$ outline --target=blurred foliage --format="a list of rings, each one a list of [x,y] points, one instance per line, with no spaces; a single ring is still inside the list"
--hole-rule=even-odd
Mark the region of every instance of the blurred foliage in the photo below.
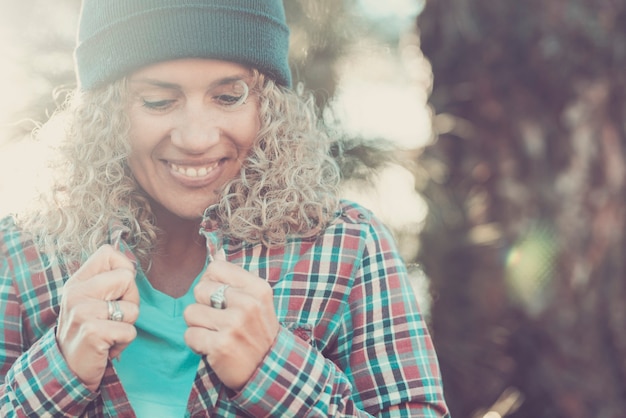
[[[444,375],[447,397],[454,417],[479,416],[504,393],[516,393],[519,402],[507,412],[511,417],[556,418],[623,417],[626,410],[626,288],[624,264],[624,183],[626,168],[626,2],[611,0],[537,0],[515,1],[463,0],[431,0],[417,20],[423,51],[432,64],[434,83],[431,99],[437,140],[422,156],[421,163],[430,177],[422,191],[430,203],[430,216],[422,238],[421,260],[434,285],[433,328]]]
[[[315,92],[318,106],[322,108],[335,93],[338,77],[335,64],[354,40],[355,34],[350,32],[351,25],[347,13],[349,6],[348,2],[332,0],[306,1],[284,1],[288,21],[291,29],[290,46],[290,60],[294,77],[294,84],[305,83],[307,88]]]

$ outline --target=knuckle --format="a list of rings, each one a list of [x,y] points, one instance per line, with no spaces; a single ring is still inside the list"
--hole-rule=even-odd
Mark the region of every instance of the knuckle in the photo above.
[[[131,341],[135,339],[137,335],[137,329],[133,325],[129,325],[126,327],[126,339],[127,341]]]
[[[73,310],[79,300],[80,300],[76,295],[73,288],[70,286],[65,286],[62,292],[60,304],[62,310],[69,311]]]
[[[250,298],[246,305],[246,318],[242,318],[245,322],[249,318],[257,318],[261,317],[261,316],[264,311],[265,303],[263,299],[259,298]]]
[[[247,310],[234,310],[230,313],[229,318],[229,334],[241,329],[248,324],[255,318],[253,313],[249,310],[249,306]]]
[[[199,329],[194,327],[191,327],[186,329],[184,333],[184,340],[188,347],[197,353],[202,354],[206,354],[206,350],[203,349],[203,345],[201,343],[201,333]]]
[[[208,274],[214,274],[220,270],[225,264],[225,262],[219,259],[213,259],[209,264],[207,267],[206,272]]]
[[[196,309],[195,304],[191,304],[186,307],[183,312],[183,318],[188,325],[191,323],[194,315],[195,309]]]
[[[128,285],[135,280],[135,274],[133,271],[123,268],[119,268],[117,272],[119,278],[122,282],[124,284]]]
[[[93,321],[82,322],[80,329],[81,329],[81,334],[85,340],[93,340],[99,337],[101,331],[101,327]]]
[[[193,292],[195,300],[200,301],[201,301],[203,296],[207,291],[208,284],[204,281],[200,281],[194,288]]]
[[[113,329],[107,338],[109,341],[109,346],[117,344],[128,344],[136,338],[137,334],[137,330],[133,325],[124,323],[123,324],[119,324],[119,326]]]
[[[221,338],[219,342],[215,344],[213,348],[211,353],[213,358],[222,358],[229,357],[233,351],[232,347],[233,339],[226,335]]]
[[[127,308],[125,314],[125,315],[131,322],[135,322],[138,319],[139,315],[139,308],[136,304],[130,303]]]
[[[193,328],[187,328],[184,333],[184,341],[190,346],[195,343],[195,338],[196,330]]]
[[[185,307],[183,311],[183,319],[187,322],[190,315],[191,315],[190,310],[193,305],[189,305]]]
[[[260,299],[264,301],[268,301],[273,300],[273,291],[271,287],[268,283],[264,282],[262,282],[260,287],[258,291],[259,293]]]
[[[83,303],[68,303],[67,308],[67,313],[70,319],[70,322],[81,324],[88,324],[94,319],[92,314],[90,314],[90,309]]]
[[[193,341],[193,329],[191,328],[187,328],[184,332],[183,336],[186,344],[190,346]]]
[[[98,250],[104,252],[104,253],[113,252],[114,250],[113,246],[110,244],[104,244],[100,246]]]
[[[99,247],[93,255],[92,257],[96,258],[105,257],[112,255],[115,251],[114,247],[112,245],[108,244],[103,244],[103,245]]]

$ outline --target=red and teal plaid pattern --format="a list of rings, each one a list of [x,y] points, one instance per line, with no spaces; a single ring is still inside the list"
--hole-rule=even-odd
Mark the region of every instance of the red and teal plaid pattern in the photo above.
[[[345,201],[336,219],[319,237],[292,240],[284,247],[274,248],[226,241],[222,244],[228,260],[254,273],[272,285],[277,315],[283,326],[272,348],[251,380],[239,393],[234,393],[223,386],[205,361],[200,362],[188,405],[188,417],[325,417],[329,416],[432,417],[449,417],[444,400],[437,358],[426,326],[419,312],[402,262],[387,229],[366,210]],[[48,261],[16,227],[10,218],[0,222],[0,312],[2,316],[0,350],[0,417],[80,416],[85,417],[135,417],[113,366],[108,366],[99,392],[91,393],[71,373],[57,347],[54,332],[62,286],[71,270]],[[111,240],[116,241],[124,235],[123,227],[112,227]],[[211,242],[215,242],[215,231],[202,230]],[[128,247],[121,241],[120,248],[128,252]]]

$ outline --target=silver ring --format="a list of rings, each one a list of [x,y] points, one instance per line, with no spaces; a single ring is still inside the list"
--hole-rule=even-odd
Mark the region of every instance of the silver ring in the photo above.
[[[114,300],[114,301],[109,300],[107,301],[108,313],[108,319],[114,321],[118,322],[123,321],[124,315],[123,311],[120,309],[118,301]]]
[[[226,304],[225,291],[230,286],[224,284],[217,289],[210,297],[211,308],[212,307],[216,309],[226,309]]]

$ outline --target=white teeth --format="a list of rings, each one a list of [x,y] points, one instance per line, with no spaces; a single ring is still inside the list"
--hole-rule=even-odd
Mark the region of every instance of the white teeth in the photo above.
[[[171,163],[170,165],[172,169],[176,172],[185,176],[194,178],[206,176],[210,172],[218,165],[216,163],[210,166],[202,167],[198,168],[190,167],[184,167]]]

